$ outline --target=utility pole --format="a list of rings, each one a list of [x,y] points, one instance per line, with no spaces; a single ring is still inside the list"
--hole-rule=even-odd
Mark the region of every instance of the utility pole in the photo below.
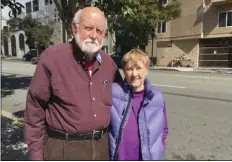
[[[154,64],[154,55],[153,57],[154,50],[154,46],[153,48],[154,44],[155,32],[157,32],[153,29],[152,28],[151,36],[152,40],[152,44],[151,57],[151,65],[153,68]]]

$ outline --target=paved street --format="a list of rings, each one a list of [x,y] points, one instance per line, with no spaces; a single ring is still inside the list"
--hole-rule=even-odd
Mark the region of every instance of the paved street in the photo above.
[[[232,160],[232,121],[231,117],[232,113],[232,74],[202,73],[193,72],[159,71],[151,71],[148,77],[154,85],[157,85],[164,93],[167,106],[169,127],[169,132],[167,144],[166,160]],[[23,117],[23,111],[25,107],[25,102],[26,92],[33,74],[36,66],[28,63],[13,61],[4,61],[2,63],[2,108],[4,112],[10,112],[19,117]]]
[[[149,77],[153,83],[160,87],[163,92],[164,92],[168,110],[169,132],[166,159],[205,160],[209,159],[212,160],[225,160],[232,159],[232,142],[231,138],[232,134],[232,121],[231,117],[232,111],[232,75],[192,73],[176,72],[160,72],[156,71],[151,73]]]

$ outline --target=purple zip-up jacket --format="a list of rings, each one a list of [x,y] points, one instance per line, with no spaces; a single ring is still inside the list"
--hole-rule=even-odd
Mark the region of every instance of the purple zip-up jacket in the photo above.
[[[168,132],[167,120],[166,113],[166,108],[165,103],[162,92],[157,88],[151,85],[151,83],[146,78],[145,83],[145,90],[144,101],[138,115],[139,134],[140,138],[141,150],[141,160],[162,160],[164,156],[165,152],[165,142]],[[111,125],[111,130],[109,134],[110,146],[110,160],[117,160],[117,155],[119,147],[123,132],[127,123],[130,112],[132,109],[132,87],[125,81],[118,83],[112,83],[112,91],[113,101],[111,111],[111,120],[110,127]]]

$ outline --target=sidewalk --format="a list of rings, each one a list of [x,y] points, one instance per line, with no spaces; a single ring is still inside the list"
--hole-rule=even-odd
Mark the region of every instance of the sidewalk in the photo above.
[[[151,70],[160,70],[175,71],[190,72],[195,72],[210,73],[217,73],[215,72],[219,73],[232,74],[232,68],[225,68],[209,67],[203,67],[205,68],[201,67],[194,68],[190,67],[170,67],[158,66],[154,66],[149,69]]]
[[[12,123],[13,122],[12,120],[5,117],[1,116],[1,160],[5,160],[16,161],[14,160],[24,161],[29,159],[28,151],[27,146],[24,141],[23,128]]]

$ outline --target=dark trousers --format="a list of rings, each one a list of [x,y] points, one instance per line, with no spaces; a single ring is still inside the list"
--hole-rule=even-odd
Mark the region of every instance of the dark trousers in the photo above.
[[[61,140],[45,136],[45,140],[44,155],[44,160],[109,160],[109,153],[108,136],[106,133],[101,139],[97,140],[89,140],[69,141]]]

